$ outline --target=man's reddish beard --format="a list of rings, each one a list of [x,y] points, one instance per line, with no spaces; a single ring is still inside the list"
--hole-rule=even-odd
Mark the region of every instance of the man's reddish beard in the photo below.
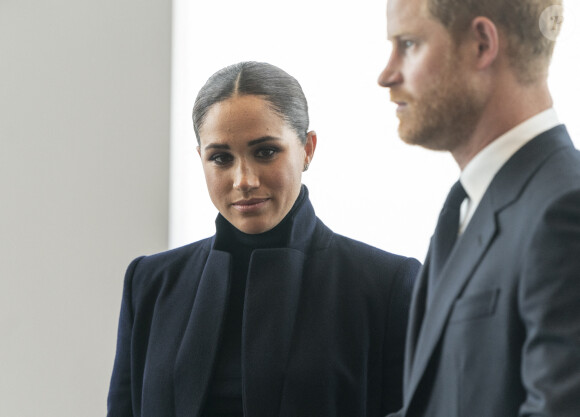
[[[411,96],[399,91],[395,93],[391,89],[390,94],[390,98],[391,102],[395,102],[402,103],[400,102],[408,103],[412,103],[413,101],[412,97]]]
[[[439,83],[426,88],[417,98],[399,86],[394,86],[390,91],[391,101],[405,104],[398,116],[400,122],[398,130],[401,138],[405,143],[422,146],[429,149],[451,151],[467,140],[472,132],[481,114],[483,104],[480,95],[467,80],[454,70],[452,60],[450,60],[447,67],[440,75]]]

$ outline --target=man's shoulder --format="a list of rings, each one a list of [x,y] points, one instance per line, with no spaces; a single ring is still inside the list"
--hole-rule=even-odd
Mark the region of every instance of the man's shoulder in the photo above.
[[[538,152],[544,152],[545,156],[532,177],[530,183],[533,188],[546,190],[547,194],[553,194],[557,195],[571,191],[575,189],[580,189],[580,151],[575,148],[564,126],[562,125],[550,130],[543,136],[537,137],[545,141],[538,143]]]
[[[490,186],[493,201],[500,206],[516,200],[523,194],[533,194],[538,202],[553,198],[557,198],[558,194],[563,193],[580,186],[580,153],[574,146],[566,129],[563,125],[559,125],[539,135],[530,141],[514,154],[504,165],[496,175]]]

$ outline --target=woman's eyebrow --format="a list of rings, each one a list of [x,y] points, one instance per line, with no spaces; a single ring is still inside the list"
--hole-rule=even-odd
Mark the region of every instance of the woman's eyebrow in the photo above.
[[[212,149],[230,149],[229,145],[227,144],[226,144],[211,143],[204,147],[205,150]]]
[[[248,144],[249,147],[252,146],[265,142],[270,141],[280,141],[281,139],[277,137],[271,136],[265,136],[249,141]]]
[[[252,140],[247,143],[248,147],[254,146],[261,143],[271,141],[281,141],[281,139],[277,137],[273,136],[264,136],[259,138]],[[230,146],[227,144],[214,143],[210,143],[204,147],[205,150],[212,149],[230,149]]]

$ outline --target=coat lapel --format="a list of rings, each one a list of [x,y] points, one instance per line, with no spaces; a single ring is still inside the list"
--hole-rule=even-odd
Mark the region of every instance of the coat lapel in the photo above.
[[[244,414],[256,417],[271,417],[279,415],[283,393],[285,372],[290,352],[295,320],[299,304],[304,265],[309,248],[317,245],[313,240],[314,232],[317,222],[313,208],[308,199],[308,190],[303,186],[304,200],[296,209],[290,212],[291,226],[285,248],[258,249],[253,252],[250,262],[244,307],[242,330],[242,376],[243,382]]]
[[[219,339],[225,315],[230,283],[230,254],[212,249],[208,258],[199,283],[189,320],[177,355],[174,373],[175,395],[175,408],[177,417],[195,417],[199,415],[211,376],[218,348]]]
[[[303,186],[303,201],[294,212],[289,213],[292,222],[285,248],[256,249],[251,256],[246,287],[242,327],[242,380],[245,415],[256,417],[272,417],[278,415],[283,394],[285,372],[291,348],[292,336],[299,303],[304,265],[308,248],[325,244],[326,240],[322,237],[314,239],[317,219],[309,200],[307,189]],[[177,355],[174,372],[176,417],[199,417],[211,378],[217,354],[230,290],[230,271],[231,257],[229,253],[213,249],[210,253],[201,277],[188,323]]]
[[[430,262],[430,251],[429,251],[424,264],[420,270],[417,277],[413,292],[409,316],[409,321],[406,338],[405,349],[404,380],[404,387],[408,387],[413,366],[417,343],[420,333],[421,327],[424,317],[427,298],[428,273]]]
[[[244,311],[242,335],[242,368],[245,414],[257,417],[270,417],[278,415],[282,397],[285,370],[288,360],[299,299],[305,255],[302,251],[284,248],[256,250],[252,256],[248,278]]]

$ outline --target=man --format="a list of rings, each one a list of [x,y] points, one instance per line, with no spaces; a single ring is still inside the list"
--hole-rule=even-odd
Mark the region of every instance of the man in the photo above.
[[[450,152],[463,172],[442,212],[423,268],[415,287],[407,336],[404,382],[404,404],[397,417],[501,417],[506,416],[580,417],[580,156],[554,112],[547,84],[548,67],[562,16],[561,4],[548,0],[388,0],[387,13],[388,36],[393,47],[389,62],[379,78],[379,84],[390,89],[391,99],[396,103],[400,137],[407,143]]]

